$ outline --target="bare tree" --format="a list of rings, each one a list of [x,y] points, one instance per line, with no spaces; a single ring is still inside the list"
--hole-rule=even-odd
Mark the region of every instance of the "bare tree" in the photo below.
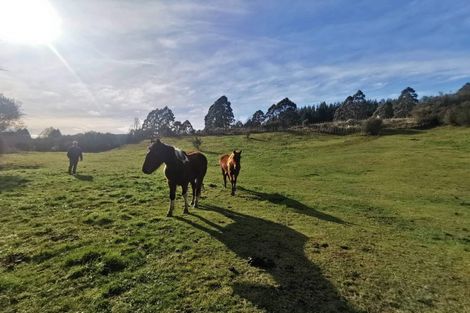
[[[135,117],[132,125],[130,130],[134,132],[138,131],[141,127],[142,124],[139,118],[137,117]]]

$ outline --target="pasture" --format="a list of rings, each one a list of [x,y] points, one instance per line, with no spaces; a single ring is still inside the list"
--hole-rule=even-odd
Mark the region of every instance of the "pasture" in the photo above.
[[[309,135],[278,133],[253,134],[250,139],[243,136],[204,137],[201,149],[210,161],[199,210],[190,208],[190,215],[183,215],[183,199],[178,188],[174,218],[165,218],[169,203],[167,184],[161,169],[152,175],[142,174],[141,169],[148,143],[127,146],[104,153],[85,153],[76,177],[66,175],[68,163],[64,153],[27,153],[4,155],[1,160],[0,179],[0,311],[5,312],[470,312],[470,128],[444,127],[425,131],[403,131],[381,137]],[[236,149],[243,149],[237,196],[231,197],[230,188],[224,189],[218,161],[218,156]],[[190,138],[162,140],[188,151],[193,150]]]

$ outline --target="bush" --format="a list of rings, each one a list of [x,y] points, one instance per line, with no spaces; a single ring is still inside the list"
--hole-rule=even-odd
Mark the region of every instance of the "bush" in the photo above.
[[[437,126],[441,124],[442,123],[441,118],[439,113],[436,109],[431,106],[427,105],[419,105],[415,107],[416,108],[412,111],[412,115],[415,120],[420,128],[429,128]]]
[[[444,117],[444,120],[446,124],[456,125],[463,126],[469,126],[470,124],[470,101],[466,101],[449,109],[447,111]]]
[[[193,146],[198,150],[200,150],[200,146],[202,145],[202,140],[197,136],[195,136],[192,141]]]
[[[362,128],[363,133],[367,135],[379,135],[383,125],[383,123],[382,119],[373,117],[364,121]]]

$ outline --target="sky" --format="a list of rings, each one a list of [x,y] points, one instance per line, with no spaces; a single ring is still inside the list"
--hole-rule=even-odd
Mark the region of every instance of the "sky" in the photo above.
[[[0,93],[21,102],[25,125],[33,135],[50,126],[60,129],[63,134],[70,134],[92,130],[116,133],[126,133],[137,116],[143,121],[150,110],[167,106],[172,109],[177,120],[189,120],[195,128],[203,128],[205,115],[210,105],[222,95],[226,95],[231,103],[236,119],[245,121],[258,109],[266,111],[269,106],[287,97],[300,106],[341,101],[360,88],[371,99],[395,97],[407,86],[413,87],[420,96],[455,91],[470,80],[470,2],[466,0],[439,1],[435,0],[401,1],[355,0],[267,1],[245,0],[206,1],[40,0],[21,0],[35,5],[21,5],[21,12],[2,11],[17,22],[4,26],[0,36]],[[42,21],[30,22],[47,3],[61,22],[55,28],[60,34],[49,43],[18,42],[6,37],[26,23],[38,30]],[[18,0],[0,0],[5,3]]]

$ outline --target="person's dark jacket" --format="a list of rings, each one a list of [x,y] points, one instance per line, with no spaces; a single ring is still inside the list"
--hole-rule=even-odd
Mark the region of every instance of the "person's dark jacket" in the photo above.
[[[83,160],[83,156],[81,148],[77,146],[77,147],[72,146],[72,147],[69,148],[67,152],[67,157],[71,160],[79,161],[78,160],[78,159]]]

